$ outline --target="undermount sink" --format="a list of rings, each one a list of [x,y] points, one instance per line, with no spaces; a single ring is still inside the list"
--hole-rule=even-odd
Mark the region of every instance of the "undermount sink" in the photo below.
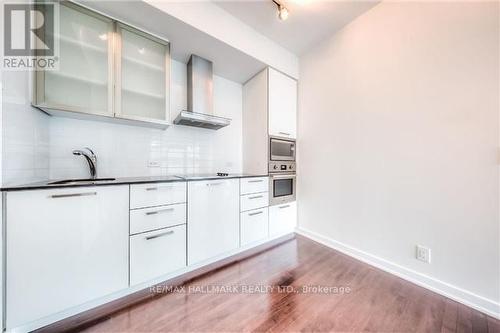
[[[102,182],[108,182],[116,180],[115,178],[98,178],[94,179],[70,179],[57,181],[46,183],[49,185],[65,185],[84,184],[92,184]]]

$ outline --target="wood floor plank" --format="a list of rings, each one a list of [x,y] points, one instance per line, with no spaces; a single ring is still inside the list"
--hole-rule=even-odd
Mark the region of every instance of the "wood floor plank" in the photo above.
[[[500,333],[500,320],[498,320],[492,317],[488,316],[487,318],[488,326],[488,332],[491,333]]]
[[[456,332],[457,327],[458,305],[456,302],[448,299],[446,299],[445,311],[444,311],[441,330],[442,333],[447,333]]]
[[[325,298],[329,298],[327,303],[332,304],[336,301],[334,300],[340,301],[343,297],[343,295],[327,295],[321,294],[307,293],[305,294],[296,294],[288,295],[287,304],[294,306],[289,306],[283,315],[270,326],[267,328],[271,331],[282,331],[284,327],[294,328],[294,330],[305,330],[305,326],[304,321],[298,319],[308,319],[325,310],[327,302],[325,302]],[[307,285],[312,286],[321,284],[321,281],[330,281],[331,285],[341,285],[333,274],[335,271],[340,272],[345,272],[345,268],[340,267],[334,264],[330,265],[327,259],[323,268],[312,276],[308,276],[302,281],[296,281],[296,287],[300,287],[301,285]],[[258,330],[265,328],[261,325]],[[322,306],[318,308],[318,304],[322,304]]]
[[[477,311],[472,311],[472,316],[471,320],[472,324],[472,331],[475,333],[487,333],[488,331],[488,327],[487,316]]]
[[[466,305],[458,304],[457,330],[457,332],[462,333],[467,333],[472,332],[472,309],[465,306]]]
[[[291,287],[295,291],[302,291],[303,286],[350,287],[350,293],[334,294],[271,291],[259,293],[196,293],[187,291],[162,295],[115,313],[105,320],[79,330],[87,333],[104,332],[292,332],[486,332],[500,333],[499,321],[460,304],[300,236],[295,239],[270,250],[205,275],[187,283],[185,287],[234,285],[240,289],[248,286]]]

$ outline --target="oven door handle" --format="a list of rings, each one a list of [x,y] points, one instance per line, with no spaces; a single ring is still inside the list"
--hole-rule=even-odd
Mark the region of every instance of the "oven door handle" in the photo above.
[[[271,143],[275,142],[279,142],[289,144],[295,146],[296,142],[296,140],[291,138],[272,137],[271,137],[270,140]],[[287,135],[291,135],[292,134],[286,133]]]
[[[271,175],[270,177],[273,179],[277,179],[292,178],[296,178],[296,175],[294,174],[288,174],[286,175]]]

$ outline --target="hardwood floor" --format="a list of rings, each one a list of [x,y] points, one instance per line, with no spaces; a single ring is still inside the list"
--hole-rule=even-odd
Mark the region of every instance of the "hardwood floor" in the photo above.
[[[286,332],[358,332],[362,331],[381,332],[500,332],[500,322],[479,312],[356,260],[302,237],[294,240],[255,256],[210,273],[185,284],[185,290],[162,295],[120,311],[89,327],[79,329],[84,332],[234,332],[253,331]],[[303,286],[318,286],[331,287],[328,294],[308,292],[301,292]],[[272,285],[274,290],[267,292],[248,292],[251,286],[264,288]],[[215,288],[236,288],[218,293],[210,293],[201,289],[210,287]]]

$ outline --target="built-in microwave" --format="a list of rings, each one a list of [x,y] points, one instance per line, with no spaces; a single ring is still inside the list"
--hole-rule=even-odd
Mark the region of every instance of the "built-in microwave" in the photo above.
[[[270,205],[276,205],[296,201],[296,177],[295,173],[281,174],[270,174],[269,179],[270,188],[269,189],[269,201]]]
[[[275,137],[270,137],[270,161],[295,161],[296,153],[296,144],[295,140],[279,138]]]

